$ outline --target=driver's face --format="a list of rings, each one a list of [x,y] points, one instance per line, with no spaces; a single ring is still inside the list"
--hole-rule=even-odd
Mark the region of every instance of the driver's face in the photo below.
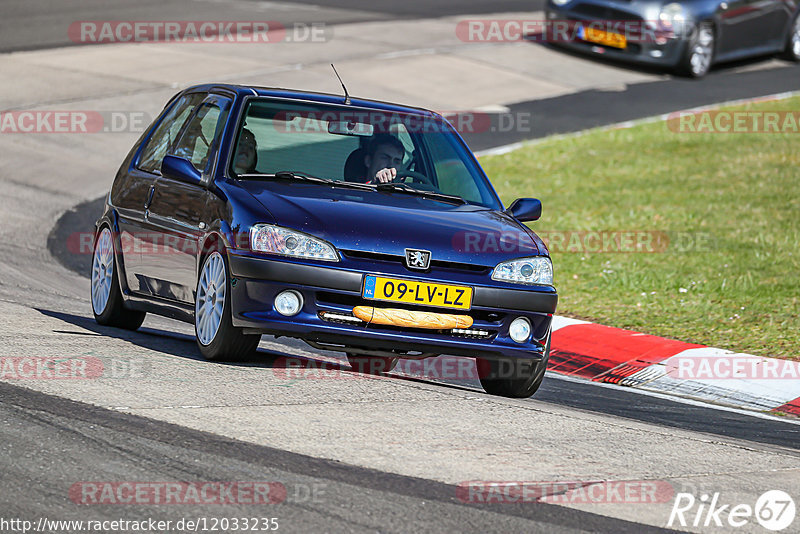
[[[372,178],[381,170],[389,168],[398,168],[402,166],[404,155],[402,151],[391,145],[380,145],[372,156],[367,156],[368,177]]]

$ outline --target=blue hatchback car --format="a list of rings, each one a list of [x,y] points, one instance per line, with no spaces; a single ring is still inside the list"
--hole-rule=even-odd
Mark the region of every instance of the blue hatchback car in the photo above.
[[[254,352],[263,334],[298,338],[317,348],[345,352],[354,369],[367,373],[388,372],[401,358],[422,359],[445,354],[476,359],[482,386],[491,394],[529,398],[542,382],[549,355],[552,316],[557,304],[552,265],[546,245],[522,222],[538,220],[542,208],[538,199],[521,198],[505,208],[464,140],[442,116],[427,110],[333,95],[230,85],[206,85],[189,88],[174,96],[130,152],[118,172],[96,228],[91,278],[91,301],[97,323],[136,330],[148,312],[194,323],[199,351],[209,360],[234,360]]]

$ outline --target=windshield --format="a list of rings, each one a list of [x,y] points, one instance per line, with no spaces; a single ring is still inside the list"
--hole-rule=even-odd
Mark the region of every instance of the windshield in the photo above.
[[[229,172],[238,179],[264,179],[278,175],[282,178],[319,178],[345,184],[365,184],[383,192],[402,194],[425,193],[428,199],[443,195],[494,209],[503,209],[484,174],[453,129],[441,119],[422,115],[375,110],[346,106],[254,100],[248,103],[237,137]],[[385,184],[400,184],[396,188]]]

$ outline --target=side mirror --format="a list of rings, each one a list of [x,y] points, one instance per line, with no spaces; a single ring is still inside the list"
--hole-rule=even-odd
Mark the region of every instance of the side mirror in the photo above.
[[[168,155],[163,158],[161,169],[161,173],[164,177],[192,185],[200,185],[202,180],[202,174],[193,165],[189,160],[172,155]]]
[[[542,204],[540,200],[532,198],[520,198],[513,202],[505,212],[521,222],[529,222],[538,220],[541,216],[542,212]]]

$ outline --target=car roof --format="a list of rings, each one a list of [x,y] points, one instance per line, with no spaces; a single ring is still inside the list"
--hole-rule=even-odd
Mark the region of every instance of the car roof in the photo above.
[[[269,97],[292,99],[330,104],[344,105],[344,98],[342,94],[335,94],[304,91],[281,88],[227,84],[203,84],[187,88],[182,92],[210,91],[214,89],[224,89],[235,93],[240,97],[250,96]],[[402,113],[408,113],[440,118],[440,114],[427,109],[373,100],[350,97],[350,105],[364,108]]]

